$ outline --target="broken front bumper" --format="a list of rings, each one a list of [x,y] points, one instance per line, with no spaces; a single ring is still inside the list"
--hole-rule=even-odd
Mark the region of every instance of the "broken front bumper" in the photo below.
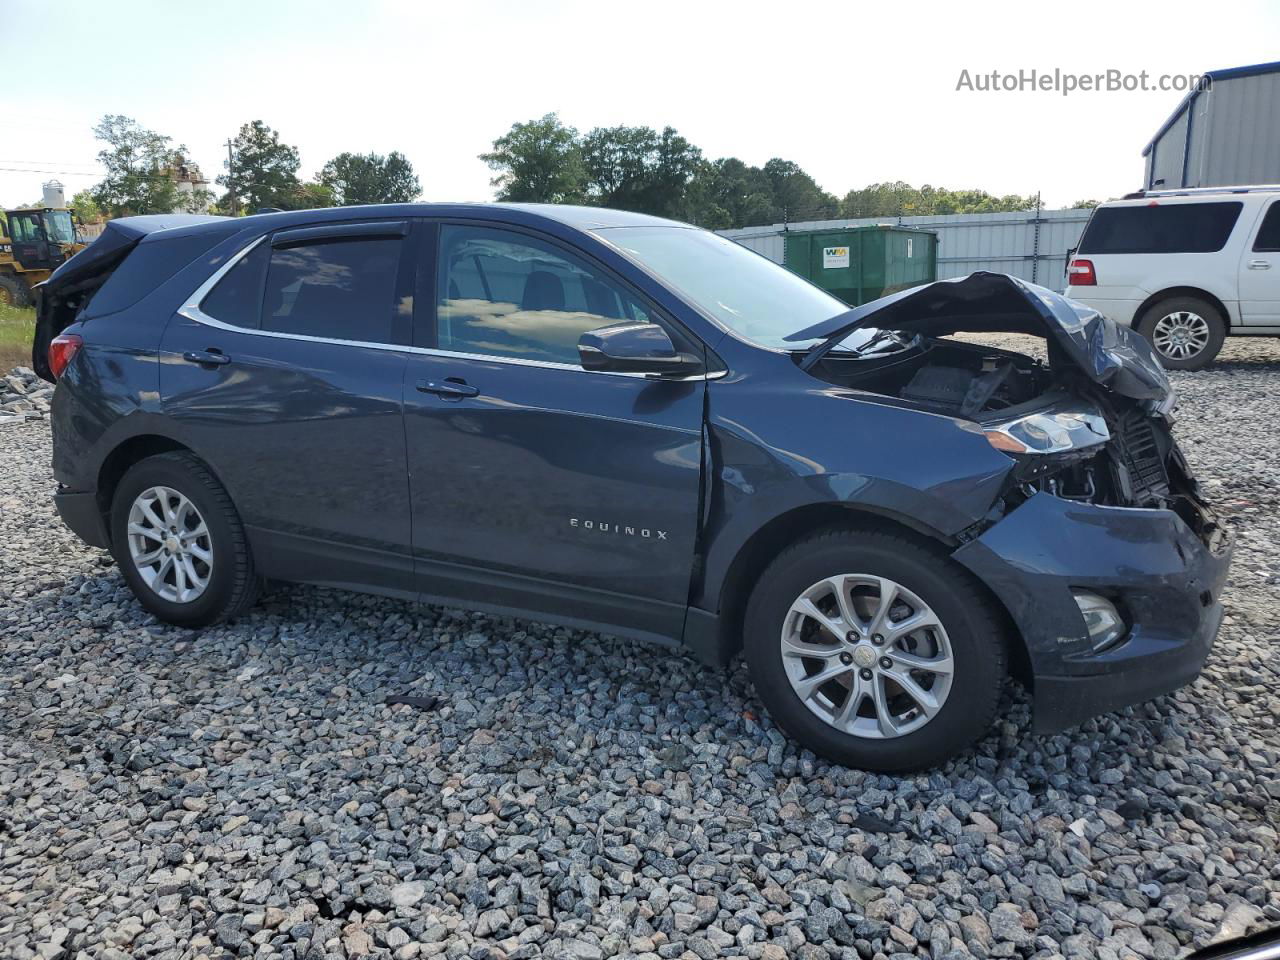
[[[1025,642],[1033,677],[1034,725],[1037,732],[1050,732],[1072,726],[1090,717],[1152,698],[1186,685],[1197,676],[1211,648],[1222,618],[1221,591],[1227,575],[1232,550],[1228,536],[1219,534],[1211,550],[1174,511],[1100,506],[1066,500],[1042,493],[1031,497],[976,539],[957,550],[953,556],[985,582],[1005,605]],[[1130,629],[1122,641],[1101,653],[1094,653],[1079,608],[1072,596],[1072,589],[1092,591],[1116,600]]]

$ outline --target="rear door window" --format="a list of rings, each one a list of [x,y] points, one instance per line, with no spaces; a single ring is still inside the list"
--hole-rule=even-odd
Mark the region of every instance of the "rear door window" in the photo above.
[[[319,241],[272,249],[267,270],[260,325],[262,330],[313,337],[377,343],[394,343],[394,308],[396,281],[402,241],[398,238],[370,237]]]
[[[1216,252],[1224,247],[1240,215],[1242,203],[1238,201],[1158,204],[1142,206],[1106,207],[1096,209],[1081,240],[1078,253],[1083,255]]]
[[[1271,204],[1265,216],[1259,229],[1252,249],[1256,252],[1275,252],[1280,251],[1280,200]]]

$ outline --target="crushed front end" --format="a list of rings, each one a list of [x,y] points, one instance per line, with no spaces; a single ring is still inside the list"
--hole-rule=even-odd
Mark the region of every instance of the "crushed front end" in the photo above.
[[[965,531],[953,556],[984,581],[1005,605],[1025,643],[1031,668],[1036,729],[1048,732],[1171,691],[1193,680],[1205,662],[1222,618],[1221,594],[1231,560],[1231,538],[1204,499],[1172,434],[1173,391],[1150,345],[1136,333],[1061,295],[1009,276],[981,273],[893,295],[795,335],[823,339],[798,361],[820,379],[879,397],[879,402],[923,410],[966,422],[1012,460],[1003,488],[984,521]],[[952,334],[1029,334],[1044,339],[1044,358],[950,338]],[[845,338],[860,327],[892,333],[864,334],[863,347],[850,349]]]
[[[953,556],[981,578],[1005,604],[1025,642],[1031,666],[1036,730],[1047,733],[1178,688],[1196,678],[1210,650],[1222,618],[1221,594],[1231,559],[1231,538],[1203,498],[1170,432],[1168,419],[1131,401],[1098,404],[1110,435],[1107,441],[1063,455],[1019,457],[993,515],[1000,517]]]

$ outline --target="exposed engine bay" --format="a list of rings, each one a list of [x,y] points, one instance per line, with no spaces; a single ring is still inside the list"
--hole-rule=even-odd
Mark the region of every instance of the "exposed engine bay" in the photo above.
[[[1218,528],[1171,435],[1168,404],[1122,396],[1090,380],[1049,341],[1047,362],[1021,353],[950,339],[900,335],[874,352],[830,352],[809,370],[830,383],[875,395],[881,401],[971,421],[979,425],[993,445],[1016,461],[1000,505],[1007,512],[1038,492],[1088,504],[1172,509],[1211,546]]]

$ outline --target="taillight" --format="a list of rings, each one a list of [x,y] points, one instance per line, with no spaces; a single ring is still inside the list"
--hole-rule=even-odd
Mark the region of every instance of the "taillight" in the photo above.
[[[1073,259],[1068,268],[1068,277],[1069,285],[1076,286],[1095,286],[1097,282],[1094,266],[1091,260],[1083,259]]]
[[[83,344],[82,338],[74,334],[60,334],[51,341],[48,351],[48,362],[51,373],[56,380],[60,377]]]

